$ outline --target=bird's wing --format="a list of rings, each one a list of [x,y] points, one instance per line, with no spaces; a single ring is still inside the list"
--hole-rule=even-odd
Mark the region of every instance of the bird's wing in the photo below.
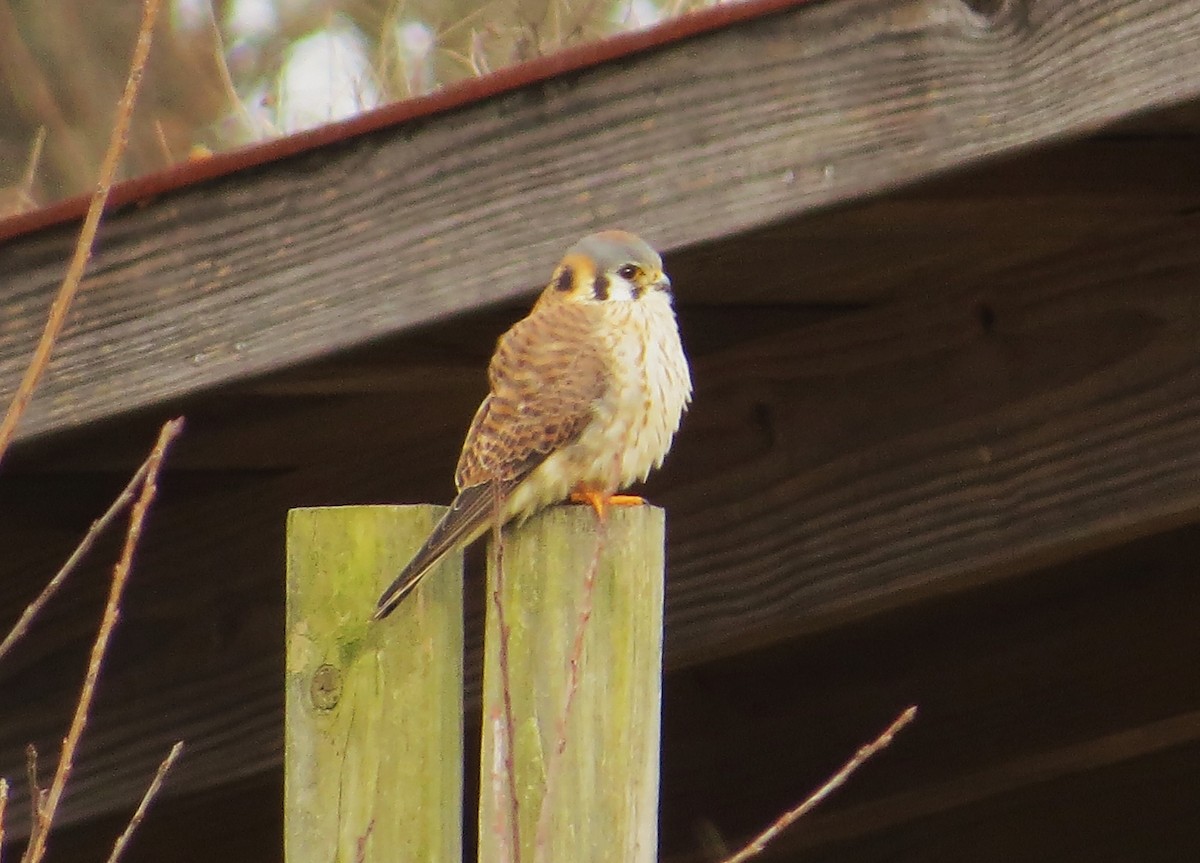
[[[595,334],[594,309],[572,303],[539,307],[501,337],[489,368],[490,393],[481,404],[469,429],[455,474],[459,494],[420,549],[380,599],[375,615],[376,619],[386,616],[443,555],[481,536],[494,521],[496,501],[501,501],[552,453],[576,439],[593,418],[593,406],[609,384],[609,368]]]
[[[538,308],[501,337],[489,368],[490,392],[477,413],[466,438],[456,472],[456,486],[461,490],[495,479],[517,481],[530,473],[553,452],[576,439],[592,419],[594,406],[609,385],[609,367],[598,339],[596,308],[574,304],[561,304]]]

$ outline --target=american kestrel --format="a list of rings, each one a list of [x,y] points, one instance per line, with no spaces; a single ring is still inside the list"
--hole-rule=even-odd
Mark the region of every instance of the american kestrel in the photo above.
[[[543,507],[567,498],[592,505],[602,519],[609,503],[641,503],[615,494],[662,464],[692,393],[691,379],[672,304],[671,286],[659,255],[638,236],[614,229],[587,236],[569,249],[529,314],[500,337],[488,371],[490,391],[478,409],[466,437],[456,471],[457,497],[419,550],[380,599],[374,617],[383,619],[444,555],[477,539],[493,526],[497,499],[502,507],[501,522],[526,518]]]

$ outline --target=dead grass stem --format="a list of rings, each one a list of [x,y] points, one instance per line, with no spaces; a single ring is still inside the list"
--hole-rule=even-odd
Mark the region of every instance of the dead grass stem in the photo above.
[[[162,785],[166,775],[183,750],[184,745],[183,741],[178,741],[172,747],[165,758],[160,764],[152,780],[125,828],[118,837],[106,863],[117,863],[131,839],[135,831],[142,821],[151,801],[155,798]]]
[[[145,0],[142,18],[124,92],[118,104],[116,121],[101,166],[100,175],[67,271],[49,312],[44,329],[25,373],[0,424],[0,463],[12,440],[16,429],[48,364],[55,344],[63,328],[92,252],[100,220],[126,146],[132,114],[151,46],[153,29],[161,0]]]
[[[503,554],[503,499],[499,480],[493,480],[493,489],[492,562],[495,575],[492,597],[496,612],[498,645],[497,652],[503,708],[503,739],[497,737],[495,746],[503,748],[503,759],[493,759],[493,769],[500,768],[506,773],[509,822],[509,829],[502,834],[507,837],[510,863],[520,863],[519,804],[515,766],[516,723],[512,699],[509,651],[510,630],[505,615],[504,590],[505,586]]]
[[[874,740],[861,748],[833,775],[799,804],[781,815],[742,849],[722,863],[742,863],[760,854],[775,837],[813,809],[844,783],[865,762],[890,744],[896,735],[915,718],[918,709],[915,705],[907,708]]]
[[[132,508],[124,546],[114,569],[109,594],[98,631],[92,646],[88,666],[68,732],[63,742],[55,772],[43,805],[39,806],[35,831],[21,863],[38,863],[44,855],[49,832],[73,767],[74,757],[87,722],[104,656],[119,616],[121,598],[130,573],[134,553],[151,503],[156,494],[158,473],[168,446],[183,428],[182,418],[164,423],[150,457],[149,464],[139,495]],[[31,787],[31,795],[37,793]]]

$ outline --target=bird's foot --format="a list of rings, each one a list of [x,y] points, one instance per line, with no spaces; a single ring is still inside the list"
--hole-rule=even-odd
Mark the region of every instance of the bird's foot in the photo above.
[[[569,501],[578,504],[585,504],[591,506],[596,513],[599,520],[605,521],[608,506],[638,506],[646,503],[644,498],[634,495],[612,495],[592,490],[578,488],[569,495]]]
[[[604,521],[606,516],[606,509],[611,496],[600,492],[583,489],[577,489],[568,496],[570,501],[577,504],[585,504],[592,507],[600,521]]]

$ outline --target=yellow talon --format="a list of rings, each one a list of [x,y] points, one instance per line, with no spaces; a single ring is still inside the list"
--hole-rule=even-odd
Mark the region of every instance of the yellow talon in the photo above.
[[[594,491],[577,489],[570,494],[569,498],[571,502],[579,504],[585,504],[591,506],[594,510],[599,520],[603,521],[606,516],[606,509],[610,496]]]
[[[613,495],[608,499],[608,503],[615,506],[639,506],[647,504],[645,498],[637,495]]]
[[[606,518],[608,506],[640,506],[646,503],[645,499],[636,495],[610,495],[586,489],[577,489],[570,494],[569,499],[572,503],[590,505],[596,513],[598,518],[602,521]]]

